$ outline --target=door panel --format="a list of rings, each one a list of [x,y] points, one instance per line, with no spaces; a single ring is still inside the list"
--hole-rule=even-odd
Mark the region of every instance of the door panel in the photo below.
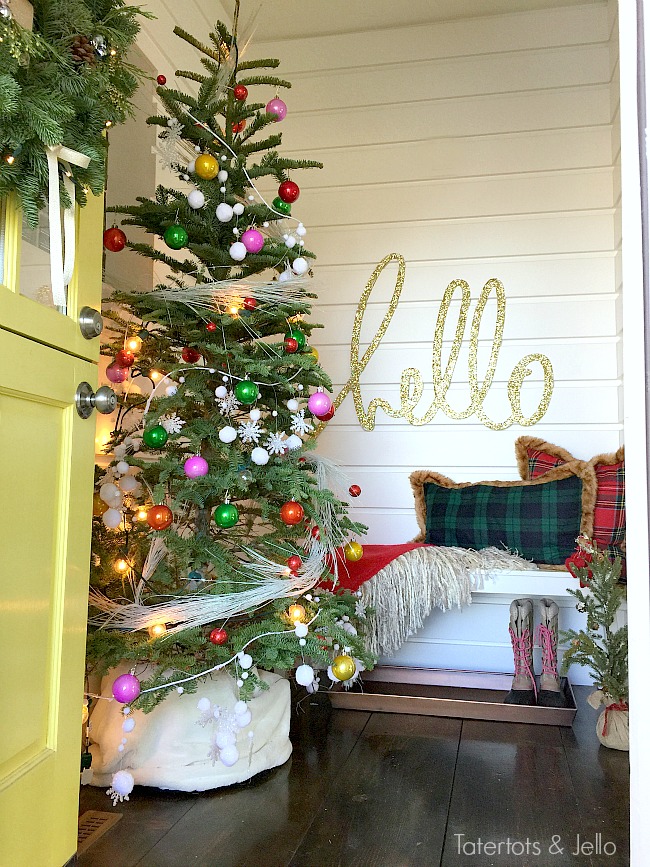
[[[78,797],[80,740],[89,562],[95,417],[83,421],[76,413],[74,395],[79,382],[85,380],[96,386],[96,365],[0,329],[0,476],[6,501],[0,528],[0,656],[4,663],[11,708],[0,720],[0,865],[63,865],[76,850],[76,821]]]
[[[22,214],[8,202],[3,220],[4,240],[4,267],[0,272],[0,327],[19,333],[51,346],[96,362],[99,355],[99,340],[85,340],[79,329],[78,321],[80,308],[87,306],[99,309],[101,294],[103,198],[90,195],[86,207],[77,210],[76,223],[76,264],[67,293],[67,313],[63,314],[53,307],[47,289],[49,282],[49,254],[44,251],[47,220],[40,232],[29,232],[23,240]]]

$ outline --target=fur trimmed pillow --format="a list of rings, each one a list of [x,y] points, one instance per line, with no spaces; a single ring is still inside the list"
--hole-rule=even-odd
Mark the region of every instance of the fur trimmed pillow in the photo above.
[[[597,455],[587,463],[594,468],[597,482],[597,493],[594,511],[593,532],[593,541],[601,548],[608,549],[613,546],[625,550],[625,470],[624,445],[614,453]],[[517,439],[515,443],[515,451],[519,472],[524,481],[539,478],[553,468],[575,460],[569,452],[539,438],[524,436]]]
[[[490,546],[504,547],[534,562],[551,565],[562,565],[575,549],[575,539],[580,533],[590,535],[593,528],[593,512],[596,494],[596,479],[593,467],[581,461],[572,461],[545,474],[543,478],[529,481],[496,481],[456,483],[442,474],[425,470],[415,471],[410,477],[420,534],[415,540],[432,544],[480,549]]]

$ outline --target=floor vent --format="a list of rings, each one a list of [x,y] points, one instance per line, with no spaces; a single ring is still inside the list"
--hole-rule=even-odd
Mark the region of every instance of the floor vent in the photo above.
[[[122,818],[122,813],[114,813],[91,810],[84,813],[79,817],[78,826],[78,841],[77,854],[82,854]]]

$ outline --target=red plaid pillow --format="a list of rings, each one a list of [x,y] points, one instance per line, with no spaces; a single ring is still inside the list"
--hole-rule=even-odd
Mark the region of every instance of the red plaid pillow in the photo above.
[[[594,514],[593,541],[601,548],[615,546],[620,549],[625,540],[625,487],[624,446],[614,454],[605,454],[594,457],[588,463],[595,469],[598,485],[598,490]],[[575,459],[568,451],[538,438],[524,436],[519,438],[515,444],[516,457],[521,478],[525,480],[535,479],[552,469]]]

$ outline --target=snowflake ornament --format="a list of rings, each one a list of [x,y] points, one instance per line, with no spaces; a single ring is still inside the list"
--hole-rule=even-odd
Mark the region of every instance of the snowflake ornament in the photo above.
[[[355,615],[362,618],[366,618],[366,607],[364,603],[361,599],[358,599],[355,604]]]
[[[170,118],[167,123],[167,129],[163,131],[158,139],[158,143],[156,147],[159,163],[164,168],[173,171],[176,165],[180,162],[179,153],[180,146],[183,138],[183,125],[175,118]]]
[[[175,413],[164,417],[160,420],[162,425],[168,434],[179,434],[186,422]]]
[[[287,447],[285,442],[286,438],[285,431],[270,433],[265,443],[266,448],[270,454],[279,455],[284,453]]]
[[[248,443],[253,442],[257,444],[264,430],[256,420],[242,422],[238,429],[238,434],[243,443]]]
[[[233,391],[229,391],[224,398],[218,401],[219,406],[223,414],[229,415],[236,411],[240,405],[240,404]]]
[[[305,410],[300,410],[300,411],[291,415],[292,422],[290,428],[293,433],[303,435],[313,430],[313,426],[305,417]]]

